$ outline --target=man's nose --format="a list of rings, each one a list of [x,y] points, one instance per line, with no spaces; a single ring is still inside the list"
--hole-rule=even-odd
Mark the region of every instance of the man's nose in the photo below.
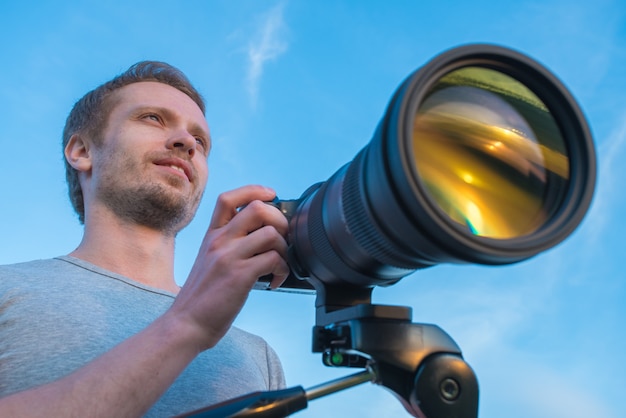
[[[188,132],[184,130],[181,130],[174,132],[168,141],[167,147],[173,150],[181,152],[186,153],[191,157],[193,157],[196,151],[197,143],[196,138]]]

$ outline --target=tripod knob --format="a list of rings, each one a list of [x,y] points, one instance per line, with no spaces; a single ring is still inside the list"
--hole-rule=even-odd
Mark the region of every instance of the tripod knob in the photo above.
[[[478,414],[478,384],[477,379],[473,371],[469,366],[460,356],[446,353],[437,353],[424,359],[417,371],[410,401],[413,408],[418,409],[428,418],[476,418]]]

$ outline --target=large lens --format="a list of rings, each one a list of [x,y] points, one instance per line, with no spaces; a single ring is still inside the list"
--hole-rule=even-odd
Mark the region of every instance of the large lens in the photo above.
[[[467,67],[452,72],[441,78],[427,94],[414,118],[413,145],[415,167],[422,182],[431,197],[449,218],[475,235],[498,239],[508,239],[528,235],[539,229],[554,212],[556,205],[555,199],[545,200],[555,175],[565,181],[569,176],[569,167],[564,140],[553,118],[543,102],[520,82],[502,73],[487,68]]]
[[[523,55],[505,48],[487,45],[469,45],[444,52],[409,76],[397,89],[371,141],[349,162],[326,181],[306,192],[290,223],[291,263],[297,276],[345,288],[391,284],[417,269],[442,263],[508,264],[527,259],[558,244],[578,226],[589,207],[595,184],[595,154],[590,132],[578,105],[558,79],[538,63]]]

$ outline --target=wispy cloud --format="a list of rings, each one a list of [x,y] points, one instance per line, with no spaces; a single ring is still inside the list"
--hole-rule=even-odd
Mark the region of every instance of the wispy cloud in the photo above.
[[[267,62],[274,60],[287,51],[288,44],[285,38],[286,26],[283,17],[285,2],[280,2],[266,13],[263,16],[253,38],[249,44],[248,49],[248,53],[249,65],[247,77],[248,90],[252,105],[255,106],[258,100],[259,87],[264,68]]]

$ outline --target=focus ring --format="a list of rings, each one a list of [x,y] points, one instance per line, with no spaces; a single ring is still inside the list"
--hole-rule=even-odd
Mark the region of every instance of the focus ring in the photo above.
[[[388,239],[375,228],[374,224],[376,220],[365,211],[364,196],[365,191],[360,188],[360,180],[364,178],[361,174],[365,152],[361,151],[349,166],[344,180],[342,192],[342,201],[347,227],[352,234],[359,245],[372,257],[382,264],[402,269],[413,270],[422,265],[418,263],[411,263],[407,261],[399,260],[396,255],[400,252],[390,244]]]

